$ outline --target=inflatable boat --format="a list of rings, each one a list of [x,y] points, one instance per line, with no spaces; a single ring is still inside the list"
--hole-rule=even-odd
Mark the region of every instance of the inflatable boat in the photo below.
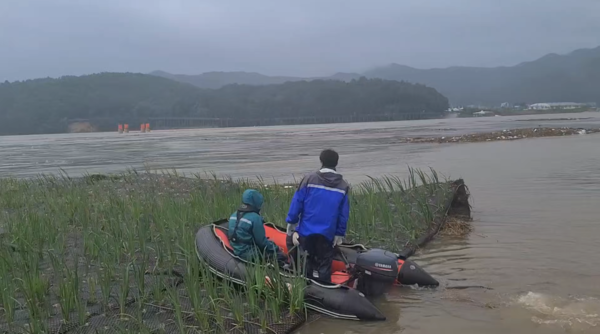
[[[313,310],[335,318],[353,320],[385,320],[385,316],[361,293],[357,290],[341,283],[347,275],[336,273],[332,276],[341,284],[324,285],[309,279],[304,290],[304,298],[306,307]],[[252,265],[233,255],[232,249],[227,237],[227,227],[212,224],[200,228],[196,235],[196,249],[199,259],[208,265],[209,270],[214,274],[224,279],[243,286],[246,281],[246,267]]]
[[[348,244],[344,243],[338,247],[339,252],[335,253],[334,260],[332,266],[332,272],[342,273],[348,270],[347,266],[354,267],[360,261],[362,261],[361,266],[368,270],[369,266],[373,270],[376,265],[379,271],[382,269],[391,269],[385,263],[394,257],[398,268],[394,283],[396,285],[416,285],[422,287],[438,287],[440,283],[420,267],[416,263],[397,254],[379,249],[370,249],[360,244]],[[287,254],[288,250],[286,244],[286,231],[285,229],[271,223],[264,223],[266,236],[276,244]],[[228,220],[222,220],[215,223],[227,229],[228,224]]]
[[[380,249],[369,249],[361,245],[341,245],[332,267],[332,284],[324,284],[308,279],[304,294],[305,306],[310,309],[335,318],[351,320],[385,320],[385,316],[377,309],[367,297],[382,295],[387,289],[396,284],[411,284],[437,286],[438,282],[410,260],[398,258],[396,254]],[[201,228],[197,232],[195,241],[197,254],[200,261],[204,262],[212,273],[233,283],[244,285],[246,281],[246,268],[253,265],[235,256],[227,236],[228,221],[224,219]],[[276,243],[287,254],[285,230],[271,224],[265,224],[267,237]],[[280,271],[283,276],[290,275],[285,271]]]

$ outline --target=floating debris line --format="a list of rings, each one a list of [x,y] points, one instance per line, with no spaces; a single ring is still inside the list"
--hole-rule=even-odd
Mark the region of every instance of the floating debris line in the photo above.
[[[429,137],[405,137],[399,138],[393,143],[454,143],[477,142],[504,141],[516,140],[528,138],[547,137],[566,136],[592,134],[600,132],[600,128],[577,128],[563,127],[559,128],[540,127],[536,128],[514,129],[490,132],[467,134],[455,136]]]

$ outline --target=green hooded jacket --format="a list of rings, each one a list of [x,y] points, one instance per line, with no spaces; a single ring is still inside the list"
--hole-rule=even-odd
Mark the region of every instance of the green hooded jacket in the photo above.
[[[244,191],[242,198],[242,206],[230,216],[228,227],[228,236],[235,255],[247,261],[254,261],[259,256],[265,253],[276,253],[279,247],[272,241],[266,238],[263,218],[259,214],[261,208],[264,200],[261,193],[253,189],[248,189]],[[235,229],[238,212],[240,215],[240,220],[237,229]]]

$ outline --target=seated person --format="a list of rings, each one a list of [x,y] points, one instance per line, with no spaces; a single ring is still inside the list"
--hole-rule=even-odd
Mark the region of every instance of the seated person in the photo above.
[[[264,221],[262,217],[259,213],[264,201],[262,194],[254,189],[246,189],[242,196],[242,204],[239,209],[230,216],[228,228],[228,237],[235,255],[249,262],[254,262],[264,260],[263,256],[267,256],[269,260],[275,255],[280,265],[284,265],[287,259],[285,255],[275,243],[267,238],[264,226]]]

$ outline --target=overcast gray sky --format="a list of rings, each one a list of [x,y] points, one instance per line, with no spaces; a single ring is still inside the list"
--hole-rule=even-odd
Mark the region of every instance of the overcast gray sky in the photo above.
[[[288,75],[303,76],[328,75],[338,71],[355,72],[392,62],[422,68],[443,67],[455,65],[476,66],[510,65],[534,59],[552,52],[563,54],[579,48],[600,46],[600,0],[299,0],[295,1],[263,0],[0,0],[0,80],[14,80],[49,76],[76,75],[107,71],[147,72],[158,69],[174,73],[196,74],[208,71],[254,71],[270,75]]]

